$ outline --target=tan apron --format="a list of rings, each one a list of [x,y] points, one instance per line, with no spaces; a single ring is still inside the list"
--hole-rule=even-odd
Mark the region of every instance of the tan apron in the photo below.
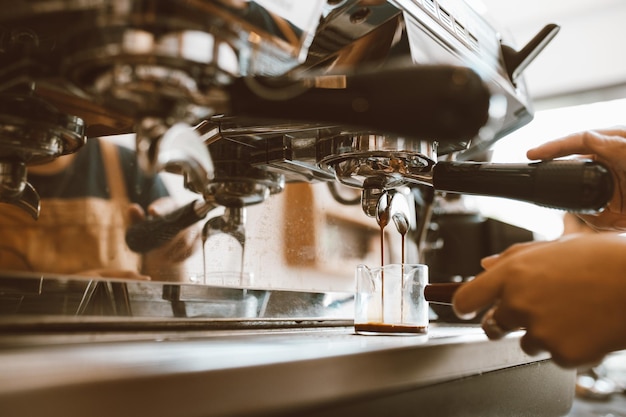
[[[22,210],[9,204],[0,204],[0,270],[12,270],[69,274],[96,269],[125,269],[139,271],[141,257],[128,249],[125,243],[125,233],[128,223],[128,208],[129,204],[117,149],[113,143],[100,140],[99,144],[102,152],[104,168],[109,189],[110,200],[92,197],[69,199],[42,199],[40,217],[36,220]]]

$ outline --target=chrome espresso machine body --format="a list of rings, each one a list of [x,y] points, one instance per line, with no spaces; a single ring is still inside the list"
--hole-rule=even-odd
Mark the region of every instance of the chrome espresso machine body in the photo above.
[[[522,164],[490,164],[489,149],[499,139],[529,122],[534,112],[521,73],[558,32],[558,25],[549,24],[519,49],[466,1],[447,0],[336,1],[142,0],[19,0],[0,11],[0,203],[15,205],[36,219],[41,211],[38,191],[28,182],[28,168],[78,151],[91,138],[134,134],[138,166],[149,175],[174,174],[194,198],[177,211],[128,228],[127,246],[139,253],[150,251],[184,228],[200,226],[203,244],[201,268],[175,282],[61,276],[47,271],[0,271],[0,374],[0,407],[22,415],[41,410],[34,398],[49,399],[53,405],[44,415],[80,415],[104,384],[134,410],[159,415],[305,415],[327,415],[351,411],[375,416],[377,408],[407,410],[410,404],[452,415],[472,403],[485,415],[497,415],[502,409],[479,386],[504,387],[512,411],[528,406],[505,370],[516,368],[513,380],[527,387],[535,380],[554,382],[553,389],[528,394],[545,408],[535,415],[561,415],[571,402],[572,373],[555,368],[544,355],[531,359],[520,351],[515,337],[493,346],[474,325],[434,326],[427,340],[351,339],[352,275],[341,285],[311,282],[328,271],[315,267],[310,229],[318,209],[312,187],[327,186],[340,213],[334,217],[343,228],[325,230],[322,245],[351,240],[355,246],[381,243],[367,261],[382,262],[397,258],[396,235],[408,236],[405,262],[423,262],[430,245],[428,232],[434,207],[445,208],[447,195],[479,194],[516,199],[577,212],[602,210],[613,190],[607,168],[589,161],[557,161]],[[240,249],[239,270],[208,271],[204,244],[218,236],[230,237]],[[252,271],[244,271],[244,261],[254,247],[278,240],[288,268],[275,268],[274,261],[259,255]],[[154,398],[131,385],[142,381],[165,391],[174,384],[185,402]],[[360,383],[329,387],[324,373],[343,368],[348,376],[360,373]],[[105,342],[122,357],[130,352],[147,352],[130,367],[97,350]],[[348,264],[349,272],[370,248],[351,258],[333,246],[337,258],[320,263]],[[75,351],[82,351],[91,361],[63,375]],[[48,365],[47,378],[33,385],[28,382],[38,369],[25,363]],[[472,394],[459,403],[436,400],[458,392],[460,388]],[[58,401],[60,391],[82,398],[69,408]],[[111,402],[91,415],[129,412]],[[294,375],[306,373],[316,388],[294,382]],[[109,376],[100,376],[91,366],[108,362]],[[468,363],[464,355],[483,350],[482,361]],[[398,360],[411,362],[409,374],[399,372]],[[55,355],[56,364],[31,360]],[[320,353],[320,340],[329,342],[328,353]],[[269,385],[265,380],[274,365],[277,372]],[[227,349],[243,358],[241,364],[226,354]],[[253,281],[253,274],[271,276],[267,281]],[[167,366],[151,368],[157,355]],[[241,377],[250,384],[245,395],[241,390]],[[372,363],[389,364],[385,369],[370,369]],[[249,397],[249,403],[236,400],[234,393]],[[493,374],[476,382],[467,376]],[[265,236],[250,240],[259,229]],[[12,385],[19,374],[24,382]]]

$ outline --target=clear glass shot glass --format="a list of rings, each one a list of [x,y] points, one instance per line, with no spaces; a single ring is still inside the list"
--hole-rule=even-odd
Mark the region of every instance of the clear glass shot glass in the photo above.
[[[428,304],[424,296],[424,290],[428,283],[428,266],[423,264],[390,264],[380,267],[370,268],[362,264],[356,267],[356,291],[354,324],[356,333],[368,335],[415,335],[427,333],[429,320]]]

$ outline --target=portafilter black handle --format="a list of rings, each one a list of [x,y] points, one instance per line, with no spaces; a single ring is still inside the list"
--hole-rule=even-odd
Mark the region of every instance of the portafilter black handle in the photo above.
[[[159,247],[171,240],[174,236],[186,228],[203,219],[212,206],[200,200],[197,200],[187,204],[161,217],[150,218],[132,225],[127,229],[125,237],[127,246],[133,251],[137,253],[144,253]]]
[[[590,160],[569,159],[524,163],[490,163],[468,162],[439,162],[434,166],[433,177],[433,185],[436,190],[457,193],[508,198],[532,203],[546,207],[581,213],[597,212],[605,207],[613,195],[614,185],[611,173],[604,165]]]
[[[397,68],[340,75],[325,75],[304,79],[249,77],[237,79],[228,89],[232,115],[253,118],[261,118],[265,123],[284,120],[336,125],[405,136],[414,139],[436,139],[440,142],[460,141],[472,139],[488,121],[491,93],[477,72],[465,67],[438,65],[417,65],[411,67]]]

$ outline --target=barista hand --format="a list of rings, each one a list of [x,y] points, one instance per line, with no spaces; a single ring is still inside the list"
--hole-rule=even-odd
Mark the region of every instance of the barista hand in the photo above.
[[[524,328],[526,333],[521,340],[522,349],[529,354],[536,354],[542,351],[551,352],[554,362],[566,368],[599,361],[607,353],[626,348],[626,281],[623,276],[626,269],[626,238],[612,232],[580,235],[571,235],[553,242],[538,242],[514,245],[501,254],[482,260],[485,271],[459,289],[454,296],[453,305],[458,315],[466,315],[493,305],[493,317],[498,326],[507,331]],[[487,335],[494,339],[504,336],[490,333],[484,323]]]
[[[614,195],[605,210],[597,214],[589,215],[580,215],[590,226],[597,230],[626,230],[626,126],[587,131],[577,133],[545,143],[535,148],[528,150],[527,155],[528,159],[539,159],[543,160],[578,154],[605,164],[612,171],[615,187]]]
[[[149,252],[152,257],[158,257],[165,261],[173,263],[179,263],[190,257],[198,247],[200,240],[200,232],[197,227],[192,226],[175,235],[168,243]],[[166,197],[154,201],[148,208],[147,215],[144,211],[138,204],[132,204],[129,208],[129,213],[130,219],[132,224],[145,220],[147,216],[156,217],[163,216],[177,209],[178,205],[174,199]]]

